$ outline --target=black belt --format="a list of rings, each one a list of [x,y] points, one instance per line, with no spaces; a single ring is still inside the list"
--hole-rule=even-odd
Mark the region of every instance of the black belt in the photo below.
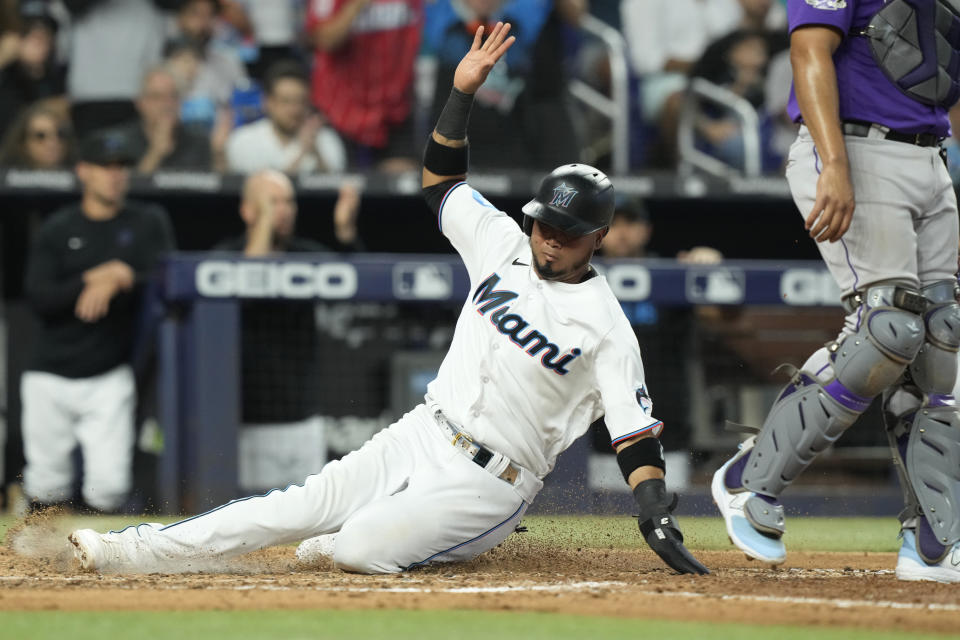
[[[940,145],[942,138],[933,133],[909,133],[888,129],[882,125],[863,121],[848,120],[841,123],[844,134],[860,137],[868,137],[871,130],[875,128],[881,132],[884,139],[925,147],[935,147]]]
[[[452,438],[451,443],[464,451],[471,460],[484,469],[493,457],[494,453],[481,444],[477,442],[468,434],[462,431],[449,421],[445,417],[441,411],[435,411],[434,417],[437,422]],[[515,484],[519,474],[519,470],[509,459],[507,466],[497,477],[511,484]]]

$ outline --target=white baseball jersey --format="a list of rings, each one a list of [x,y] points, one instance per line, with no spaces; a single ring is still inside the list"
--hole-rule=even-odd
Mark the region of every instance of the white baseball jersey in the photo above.
[[[663,430],[663,423],[652,416],[637,339],[603,275],[575,284],[541,280],[532,267],[529,238],[510,217],[490,204],[482,195],[463,182],[449,190],[440,208],[439,226],[463,258],[472,287],[458,320],[453,340],[436,379],[428,385],[428,401],[435,400],[446,415],[478,441],[543,477],[553,468],[557,456],[583,434],[592,422],[604,414],[613,444],[640,433]]]

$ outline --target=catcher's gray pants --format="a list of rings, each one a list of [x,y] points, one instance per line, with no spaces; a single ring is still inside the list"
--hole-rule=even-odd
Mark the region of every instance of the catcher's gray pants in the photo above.
[[[930,283],[953,278],[957,270],[958,228],[957,202],[949,175],[936,147],[924,147],[873,137],[859,137],[847,135],[845,139],[855,195],[856,206],[850,228],[839,242],[816,244],[844,296],[882,281],[896,281],[915,289]],[[790,150],[786,173],[793,197],[804,219],[813,208],[822,163],[807,128],[803,125]],[[848,321],[847,332],[856,325],[856,312]]]

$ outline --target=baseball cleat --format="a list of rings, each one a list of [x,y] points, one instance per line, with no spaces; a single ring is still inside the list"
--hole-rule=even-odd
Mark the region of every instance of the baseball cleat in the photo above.
[[[729,539],[750,558],[776,565],[784,562],[786,555],[785,546],[780,536],[760,531],[753,526],[745,514],[745,507],[748,500],[753,497],[764,499],[753,492],[742,490],[733,493],[727,486],[726,479],[727,473],[735,464],[747,456],[753,447],[754,438],[750,438],[739,446],[741,450],[715,472],[711,485],[711,492],[715,502],[724,519]]]
[[[326,534],[304,540],[298,547],[295,554],[298,561],[305,564],[314,564],[325,558],[333,558],[335,539],[336,534]]]
[[[948,554],[939,563],[931,565],[926,563],[917,552],[916,535],[914,529],[904,529],[901,533],[902,542],[898,557],[895,573],[898,579],[904,581],[930,581],[946,583],[960,582],[960,543],[955,544]]]
[[[164,526],[156,523],[147,523],[128,527],[118,531],[112,531],[102,534],[90,529],[76,530],[67,537],[74,546],[74,553],[83,569],[104,572],[150,573],[160,571],[163,567],[143,536],[152,529]]]
[[[100,568],[101,559],[105,554],[100,534],[91,529],[81,529],[75,531],[68,536],[68,539],[74,547],[74,555],[80,564],[82,569],[91,571]]]

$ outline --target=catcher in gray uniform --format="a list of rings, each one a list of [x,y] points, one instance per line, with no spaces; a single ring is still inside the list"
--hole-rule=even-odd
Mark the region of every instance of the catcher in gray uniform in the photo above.
[[[801,129],[790,151],[786,174],[795,201],[825,261],[842,290],[846,321],[839,337],[812,355],[780,394],[761,429],[713,476],[712,491],[733,542],[749,556],[775,564],[785,560],[784,521],[780,495],[815,457],[834,442],[879,395],[883,394],[888,434],[908,504],[901,516],[902,544],[897,566],[898,579],[960,582],[960,534],[960,419],[953,394],[960,340],[960,308],[954,298],[958,235],[958,207],[939,143],[949,134],[947,111],[960,95],[960,3],[955,0],[788,0],[794,87],[789,110]]]

